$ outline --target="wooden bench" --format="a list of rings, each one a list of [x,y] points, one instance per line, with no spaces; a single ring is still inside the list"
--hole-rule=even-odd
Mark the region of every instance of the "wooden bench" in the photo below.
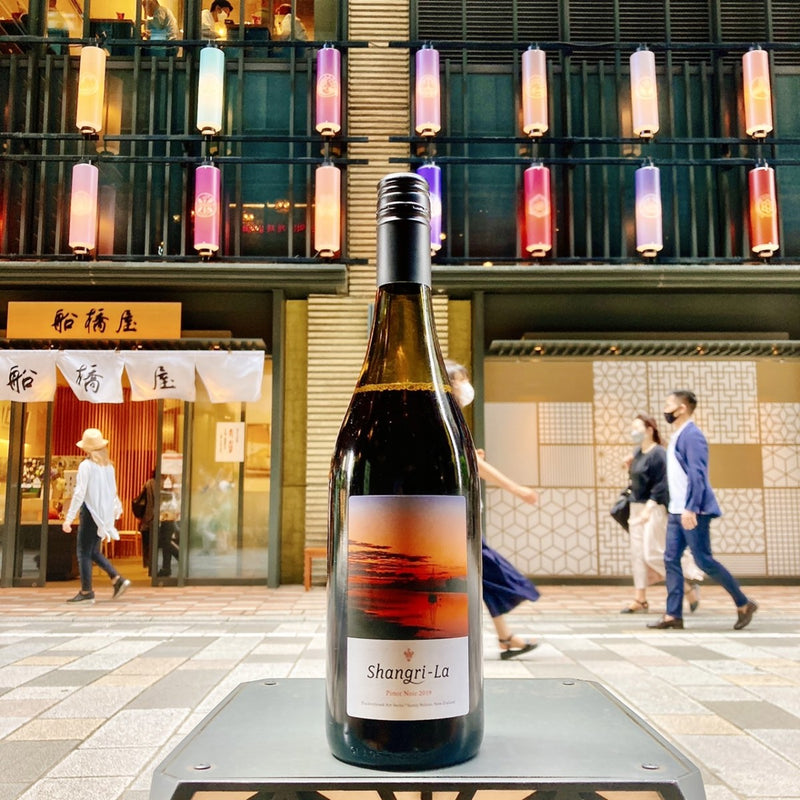
[[[318,558],[327,558],[327,547],[320,547],[304,547],[304,587],[307,592],[311,587],[313,559]]]

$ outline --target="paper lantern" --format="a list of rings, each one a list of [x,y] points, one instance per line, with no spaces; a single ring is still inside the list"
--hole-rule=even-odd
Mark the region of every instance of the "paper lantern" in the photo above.
[[[320,256],[328,258],[332,257],[340,250],[341,180],[340,169],[330,164],[325,164],[318,167],[315,174],[315,207],[314,230],[314,248]]]
[[[777,196],[774,170],[765,164],[752,169],[749,173],[750,219],[751,249],[761,257],[769,257],[779,249]]]
[[[655,58],[654,53],[646,49],[641,49],[630,56],[631,101],[633,128],[634,135],[644,138],[652,138],[659,129],[658,103]]]
[[[85,255],[96,248],[97,232],[97,205],[99,172],[97,167],[88,163],[80,163],[73,166],[70,208],[70,219],[68,243],[76,255]]]
[[[763,138],[773,129],[773,125],[769,60],[767,52],[760,49],[753,49],[744,55],[742,60],[745,124],[746,133],[755,138]]]
[[[439,59],[438,51],[430,47],[426,46],[416,52],[415,113],[415,131],[422,136],[435,136],[441,129],[440,90]]]
[[[635,213],[636,235],[636,249],[642,256],[650,258],[654,257],[663,249],[662,210],[659,169],[652,165],[646,165],[636,170],[635,177]]]
[[[417,169],[417,173],[427,181],[429,188],[431,213],[430,236],[431,254],[435,255],[441,248],[442,238],[442,186],[441,169],[436,165],[432,163],[423,165]]]
[[[210,164],[204,164],[196,168],[195,177],[194,225],[194,247],[202,258],[208,258],[212,256],[219,250],[220,240],[221,206],[220,202],[221,186],[221,171],[216,167]]]
[[[84,135],[93,135],[102,129],[104,113],[105,73],[107,53],[104,49],[94,46],[86,46],[81,49],[78,85],[78,97],[76,115],[76,126]]]
[[[546,59],[544,51],[538,48],[530,48],[522,55],[522,91],[523,129],[524,133],[531,137],[540,137],[548,130],[548,93],[546,67]]]
[[[537,163],[524,171],[525,227],[525,249],[532,257],[544,257],[552,248],[552,217],[551,204],[550,173],[549,168]]]
[[[318,51],[316,63],[317,67],[316,94],[316,129],[322,136],[333,136],[341,130],[341,55],[339,50],[331,46],[327,45]]]
[[[225,59],[223,50],[213,46],[206,46],[200,50],[198,85],[197,116],[196,128],[204,135],[212,136],[219,133],[222,128],[225,70]]]

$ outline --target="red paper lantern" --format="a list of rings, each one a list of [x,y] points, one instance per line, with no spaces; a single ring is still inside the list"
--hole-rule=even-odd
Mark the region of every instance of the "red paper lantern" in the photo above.
[[[779,249],[777,196],[774,170],[765,164],[752,169],[749,173],[750,219],[751,249],[761,257],[769,257]]]
[[[525,227],[525,249],[532,257],[544,257],[552,248],[552,220],[550,178],[550,170],[542,164],[535,164],[524,171]]]
[[[744,55],[742,60],[743,72],[744,107],[746,133],[755,138],[764,138],[773,128],[771,88],[768,55],[766,51],[759,49],[753,49]]]

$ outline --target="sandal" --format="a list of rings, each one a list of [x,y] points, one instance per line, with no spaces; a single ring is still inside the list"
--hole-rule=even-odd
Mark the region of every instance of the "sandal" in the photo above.
[[[512,648],[511,645],[514,635],[511,636],[505,639],[498,639],[501,646],[500,658],[503,660],[507,660],[521,655],[531,651],[538,647],[538,643],[526,641],[522,647],[518,648]]]
[[[625,614],[629,614],[636,613],[640,611],[648,612],[649,606],[648,601],[641,601],[635,600],[628,606],[627,606],[620,611],[620,613]]]

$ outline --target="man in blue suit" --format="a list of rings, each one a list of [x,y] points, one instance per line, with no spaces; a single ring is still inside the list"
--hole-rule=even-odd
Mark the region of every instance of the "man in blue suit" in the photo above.
[[[666,399],[664,415],[667,422],[676,426],[667,449],[667,475],[669,490],[668,520],[664,558],[666,570],[667,598],[665,615],[657,622],[648,624],[648,627],[662,629],[683,628],[682,609],[684,586],[684,578],[681,566],[681,556],[688,545],[699,568],[722,586],[731,596],[737,608],[737,620],[733,627],[737,630],[745,628],[750,622],[758,606],[743,593],[737,581],[723,565],[713,557],[710,542],[710,522],[714,518],[722,515],[710,484],[708,474],[708,444],[704,435],[691,419],[697,404],[696,396],[689,390],[675,390]]]

